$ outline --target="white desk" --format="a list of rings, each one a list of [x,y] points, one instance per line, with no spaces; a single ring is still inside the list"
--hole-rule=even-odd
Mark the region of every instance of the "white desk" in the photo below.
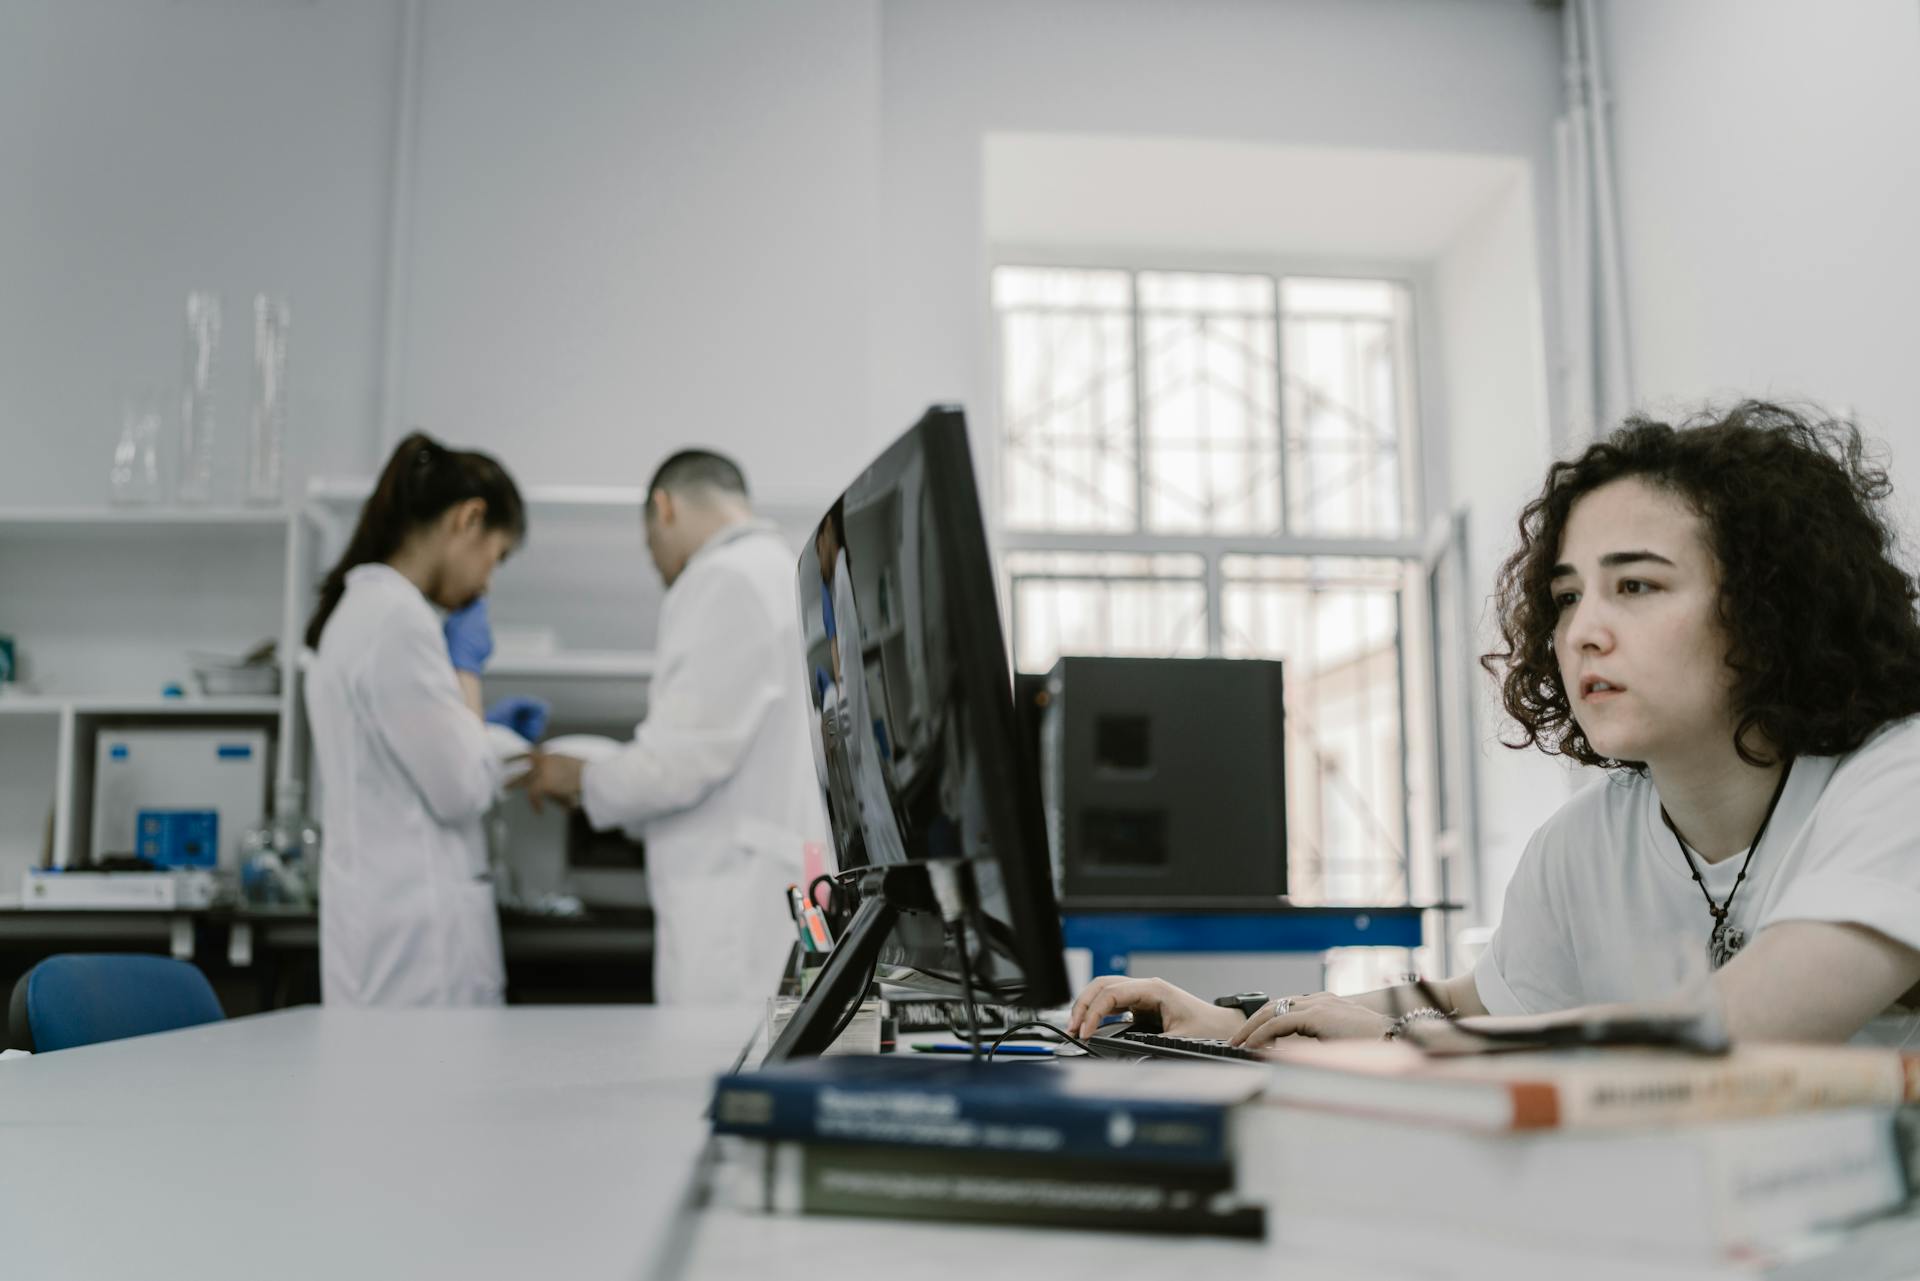
[[[726,1069],[757,1021],[754,1010],[691,1011],[636,1007],[515,1008],[490,1011],[348,1012],[306,1008],[0,1064],[0,1276],[50,1280],[138,1277],[145,1281],[355,1281],[359,1278],[470,1281],[784,1281],[788,1278],[895,1281],[903,1276],[972,1279],[1006,1270],[1061,1279],[1092,1275],[1199,1281],[1251,1272],[1298,1281],[1406,1276],[1241,1241],[847,1219],[783,1219],[684,1209],[707,1130],[702,1114],[715,1074]],[[1618,1266],[1555,1260],[1556,1281],[1613,1276]],[[1510,1275],[1539,1276],[1539,1259]]]
[[[708,1129],[702,1116],[714,1076],[729,1066],[760,1017],[755,1010],[693,1011],[638,1007],[527,1007],[488,1011],[361,1012],[304,1008],[0,1063],[0,1274],[34,1279],[142,1277],[146,1281],[335,1281],[363,1277],[608,1281],[670,1276],[764,1278],[827,1275],[831,1259],[865,1261],[843,1275],[900,1277],[899,1258],[918,1255],[953,1276],[979,1276],[982,1249],[1056,1263],[1069,1276],[1092,1259],[1156,1276],[1174,1246],[1186,1261],[1242,1267],[1260,1251],[1242,1243],[843,1220],[791,1221],[714,1213],[688,1219],[682,1209]],[[1137,1258],[1143,1247],[1162,1251],[1157,1269]]]
[[[0,1272],[19,1278],[362,1278],[632,1278],[641,1275],[668,1234],[707,1131],[701,1112],[716,1071],[726,1068],[754,1021],[743,1011],[665,1013],[641,1007],[520,1008],[492,1011],[344,1012],[309,1007],[0,1064]]]

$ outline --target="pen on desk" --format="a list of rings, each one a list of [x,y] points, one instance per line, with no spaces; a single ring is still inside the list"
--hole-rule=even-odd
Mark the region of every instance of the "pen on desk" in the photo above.
[[[954,1054],[973,1053],[975,1048],[959,1042],[913,1042],[910,1047],[917,1052]],[[993,1051],[997,1055],[1051,1056],[1055,1053],[1050,1046],[1042,1045],[1010,1043],[998,1045]]]

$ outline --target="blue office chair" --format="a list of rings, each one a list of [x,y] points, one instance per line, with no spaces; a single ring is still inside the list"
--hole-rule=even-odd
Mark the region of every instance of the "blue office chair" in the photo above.
[[[32,967],[14,986],[9,1011],[9,1038],[14,1048],[45,1052],[219,1021],[226,1017],[205,975],[191,964],[171,958],[136,954],[68,954],[51,957]]]

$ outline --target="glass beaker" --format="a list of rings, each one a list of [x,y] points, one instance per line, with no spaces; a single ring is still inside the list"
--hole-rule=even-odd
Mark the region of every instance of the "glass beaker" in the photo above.
[[[151,392],[126,393],[122,398],[120,431],[114,447],[110,472],[110,492],[113,503],[127,505],[157,504],[163,497],[163,481],[159,456],[164,417],[160,398]]]
[[[205,504],[212,499],[215,436],[214,397],[214,378],[220,339],[222,306],[218,294],[196,291],[187,297],[186,318],[185,379],[182,394],[180,480],[177,496],[182,503]]]
[[[242,888],[244,900],[253,905],[310,906],[318,900],[322,835],[317,822],[304,808],[304,789],[298,782],[283,782],[276,786],[274,814],[261,820],[243,836]]]
[[[254,299],[254,398],[250,425],[246,499],[251,504],[274,505],[285,500],[284,467],[286,424],[285,372],[290,309],[284,299],[260,293]]]

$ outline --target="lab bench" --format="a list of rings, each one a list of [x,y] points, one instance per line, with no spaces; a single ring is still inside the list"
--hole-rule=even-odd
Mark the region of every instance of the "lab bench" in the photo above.
[[[163,952],[191,960],[209,976],[229,1016],[256,1012],[318,1000],[318,921],[314,910],[218,907],[196,910],[30,910],[0,907],[0,1002],[20,975],[50,954],[79,951]],[[562,917],[503,909],[500,914],[510,1004],[599,1003],[650,1000],[654,918],[649,908],[592,909],[580,916]]]

